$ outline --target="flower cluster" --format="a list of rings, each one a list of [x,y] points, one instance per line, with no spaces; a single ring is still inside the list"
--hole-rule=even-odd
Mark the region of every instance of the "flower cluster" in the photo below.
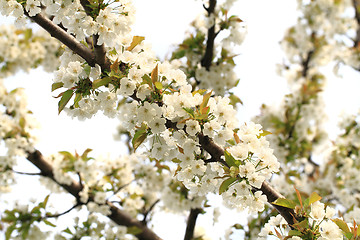
[[[15,89],[9,92],[6,89],[1,78],[0,80],[0,140],[1,138],[0,144],[3,153],[0,157],[0,191],[8,191],[10,186],[14,181],[12,171],[17,162],[16,159],[19,156],[25,156],[27,152],[33,151],[34,138],[29,134],[32,129],[36,128],[37,124],[31,116],[30,112],[26,108],[27,101],[24,95],[23,89]]]
[[[293,225],[292,231],[287,223],[281,215],[273,216],[264,226],[262,230],[259,234],[258,240],[266,240],[268,235],[273,235],[280,239],[282,239],[285,235],[287,239],[298,240],[305,239],[334,240],[343,240],[343,231],[352,236],[357,236],[357,233],[350,230],[342,219],[334,218],[335,209],[325,205],[319,201],[312,202],[305,212],[300,212],[304,217],[302,222],[298,222]],[[345,229],[344,225],[346,226],[347,230]]]
[[[48,33],[43,30],[39,30],[35,32],[30,28],[26,29],[27,28],[16,29],[12,26],[5,26],[0,26],[0,77],[7,77],[20,70],[28,71],[32,68],[42,66],[45,71],[51,72],[57,69],[60,63],[58,57],[62,54],[62,49],[58,41],[50,36]]]
[[[215,9],[210,14],[209,9],[202,14],[192,23],[195,33],[191,33],[179,46],[173,53],[172,59],[181,59],[186,58],[181,67],[186,73],[193,86],[197,86],[200,89],[211,89],[218,95],[222,96],[238,84],[239,80],[234,70],[235,65],[234,58],[237,54],[233,51],[242,43],[246,34],[246,26],[240,18],[234,15],[229,16],[229,11],[235,1],[225,1],[216,5]],[[221,42],[215,45],[213,50],[206,49],[207,43],[211,38],[215,39],[218,35],[222,38]],[[214,56],[214,59],[208,62],[204,59]],[[206,54],[211,51],[211,56]]]

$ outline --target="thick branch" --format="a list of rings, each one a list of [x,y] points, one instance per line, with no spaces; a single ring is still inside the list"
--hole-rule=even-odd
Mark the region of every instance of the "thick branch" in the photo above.
[[[201,61],[201,66],[205,67],[209,72],[213,58],[214,48],[214,41],[217,35],[215,32],[215,24],[209,29],[208,30],[207,41],[206,46],[206,50],[204,55]],[[209,3],[209,7],[204,9],[208,10],[207,11],[209,17],[215,10],[216,3],[217,1],[215,0],[210,0]]]
[[[106,58],[106,51],[105,46],[104,44],[100,45],[97,45],[97,43],[99,36],[100,35],[96,34],[92,36],[93,38],[93,42],[95,58],[96,63],[100,65],[98,66],[101,66],[102,71],[109,71],[110,69],[110,63],[109,59]],[[85,11],[87,15],[91,16],[91,14],[90,13],[94,10],[90,7],[90,2],[87,0],[80,0],[80,2]]]
[[[162,240],[156,234],[145,225],[136,219],[131,217],[124,211],[120,209],[110,202],[107,201],[106,203],[110,208],[111,213],[108,217],[116,223],[116,224],[129,227],[136,227],[140,229],[141,233],[137,234],[136,237],[141,240]],[[29,153],[27,159],[37,167],[41,171],[41,175],[48,177],[61,186],[68,192],[76,198],[79,203],[80,199],[79,193],[82,189],[81,185],[77,182],[73,181],[70,185],[65,184],[61,184],[54,178],[52,166],[44,159],[40,151],[36,150],[35,152]]]
[[[188,217],[186,230],[184,238],[184,240],[191,240],[193,239],[194,231],[196,225],[196,221],[198,216],[202,211],[203,210],[199,208],[195,208],[190,210],[190,213]]]
[[[274,189],[265,181],[264,181],[260,189],[254,189],[255,191],[258,190],[262,191],[265,196],[266,194],[268,202],[274,206],[277,211],[281,214],[288,223],[289,225],[293,225],[295,220],[295,216],[296,216],[293,210],[288,208],[277,206],[272,204],[275,200],[279,198],[283,198],[283,196]],[[212,161],[216,160],[221,163],[225,162],[221,158],[224,154],[224,150],[211,139],[208,137],[201,134],[198,135],[199,139],[199,142],[202,148],[206,150],[212,157]]]
[[[95,34],[97,35],[93,35],[93,40],[95,57],[96,63],[98,63],[101,67],[102,71],[106,71],[109,72],[110,70],[110,62],[108,58],[106,56],[106,52],[105,45],[103,44],[99,46],[97,43],[99,36],[99,35]]]
[[[94,67],[95,65],[95,56],[93,52],[91,50],[80,43],[73,37],[70,35],[60,27],[55,24],[50,20],[41,14],[37,14],[36,16],[31,17],[29,16],[30,20],[31,19],[39,25],[45,30],[50,33],[51,36],[57,39],[72,50],[73,51],[84,59],[90,66]]]

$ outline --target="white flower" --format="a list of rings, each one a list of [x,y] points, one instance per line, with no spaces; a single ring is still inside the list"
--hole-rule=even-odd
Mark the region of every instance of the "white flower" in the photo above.
[[[199,132],[200,132],[201,129],[199,124],[198,121],[191,119],[186,121],[186,131],[189,135],[194,136]]]
[[[165,127],[166,120],[164,118],[156,117],[152,119],[152,120],[148,122],[149,126],[150,127],[153,134],[157,134],[165,131],[166,128]]]
[[[124,77],[120,81],[120,88],[118,92],[122,95],[125,96],[129,96],[133,94],[136,87],[135,83],[132,81]]]
[[[38,0],[27,0],[25,8],[27,12],[28,12],[31,17],[36,15],[41,12],[40,3]]]
[[[325,215],[325,211],[324,204],[319,201],[317,201],[311,204],[311,210],[310,215],[313,219],[317,221],[321,221],[324,217]]]
[[[320,225],[320,233],[324,240],[343,240],[343,236],[340,229],[339,228],[333,221],[329,220],[324,220]]]

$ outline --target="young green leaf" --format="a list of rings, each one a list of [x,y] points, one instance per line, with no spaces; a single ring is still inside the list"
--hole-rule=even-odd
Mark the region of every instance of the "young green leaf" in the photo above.
[[[145,37],[139,36],[134,36],[130,45],[127,49],[129,51],[133,50],[133,49],[145,39]]]
[[[139,146],[140,146],[142,142],[144,142],[147,137],[148,133],[147,132],[147,126],[144,124],[136,131],[132,140],[132,144],[135,152]]]
[[[287,208],[294,209],[296,207],[296,203],[294,201],[283,198],[279,198],[272,203],[272,204],[285,207]]]
[[[105,77],[103,78],[97,79],[93,81],[92,86],[92,87],[94,90],[102,86],[106,85],[110,83],[111,79],[110,77]]]
[[[336,219],[332,219],[332,220],[340,229],[346,233],[350,233],[350,230],[347,224],[342,220],[338,218]]]
[[[321,200],[322,197],[320,196],[315,192],[313,192],[308,199],[309,199],[308,201],[308,205],[310,205],[315,202]]]
[[[210,92],[206,94],[203,96],[203,100],[201,104],[200,105],[200,112],[202,113],[204,108],[206,107],[211,96],[212,92],[211,90]]]
[[[60,114],[60,113],[64,108],[71,98],[73,96],[74,92],[75,91],[68,89],[70,90],[68,90],[63,93],[61,98],[58,104],[58,114]]]
[[[156,89],[160,90],[163,89],[163,86],[161,82],[155,82],[155,85]]]
[[[235,161],[236,161],[234,157],[227,151],[226,150],[224,151],[225,161],[229,166],[230,167],[234,166],[234,167],[238,168],[238,167]]]
[[[64,83],[62,82],[56,82],[54,83],[53,83],[51,87],[51,91],[53,91],[59,88],[63,87]]]
[[[227,179],[222,182],[219,188],[219,193],[220,195],[228,189],[231,184],[233,184],[236,180],[237,182],[237,178],[231,178],[231,177]]]

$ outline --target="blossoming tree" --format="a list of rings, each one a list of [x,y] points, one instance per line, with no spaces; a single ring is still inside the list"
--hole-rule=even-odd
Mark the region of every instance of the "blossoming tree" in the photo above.
[[[8,90],[0,80],[0,133],[2,153],[0,157],[0,192],[8,192],[16,182],[16,174],[40,175],[39,182],[48,188],[49,195],[24,206],[16,203],[2,213],[0,225],[6,239],[86,239],[161,239],[152,227],[152,217],[155,211],[169,211],[188,215],[184,239],[208,239],[205,233],[199,236],[194,233],[197,216],[207,211],[209,193],[218,194],[229,209],[249,211],[248,226],[235,224],[224,232],[224,239],[231,239],[233,231],[241,231],[246,239],[266,239],[270,236],[276,239],[358,239],[360,234],[359,224],[359,129],[357,116],[349,117],[341,124],[343,131],[336,140],[329,142],[323,127],[324,112],[321,92],[325,87],[327,75],[322,67],[335,63],[335,70],[347,65],[359,70],[360,13],[358,0],[298,0],[299,16],[298,23],[287,31],[281,45],[288,56],[278,73],[288,80],[292,92],[285,96],[281,108],[263,105],[261,114],[248,123],[239,123],[236,118],[236,105],[242,101],[230,90],[239,83],[235,72],[234,47],[242,43],[245,35],[245,26],[241,16],[230,15],[234,0],[203,0],[204,14],[193,22],[191,32],[166,61],[160,61],[142,36],[133,36],[131,30],[135,10],[130,0],[99,1],[91,0],[0,0],[1,15],[16,17],[15,27],[1,26],[0,77],[5,78],[19,71],[42,66],[45,71],[54,72],[52,90],[58,98],[58,112],[86,121],[100,111],[110,118],[119,118],[118,136],[126,136],[124,144],[129,150],[117,159],[96,158],[89,148],[82,153],[63,151],[45,157],[37,148],[33,131],[35,126],[21,89]],[[73,207],[63,212],[49,205],[59,192],[73,196]],[[38,168],[38,173],[20,173],[16,167],[23,161],[28,161]],[[68,214],[76,218],[64,228],[57,227],[57,220]],[[35,31],[25,26],[30,20],[46,31]]]

